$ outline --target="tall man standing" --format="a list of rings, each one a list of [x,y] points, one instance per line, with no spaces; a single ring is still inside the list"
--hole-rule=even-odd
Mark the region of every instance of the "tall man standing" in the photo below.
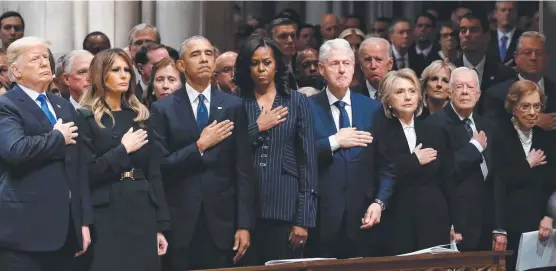
[[[326,42],[321,46],[319,54],[319,71],[328,82],[327,89],[309,98],[311,109],[316,120],[316,132],[319,174],[319,187],[320,195],[318,224],[316,229],[318,240],[312,240],[307,244],[318,251],[314,254],[324,257],[347,258],[372,255],[376,244],[369,243],[370,238],[368,230],[380,222],[382,212],[387,206],[394,184],[393,167],[389,162],[377,139],[373,139],[372,135],[375,119],[381,112],[381,107],[378,102],[351,91],[349,87],[354,74],[355,57],[348,42],[342,39],[334,39]]]
[[[182,42],[177,68],[187,77],[185,86],[171,95],[155,103],[152,108],[152,117],[156,141],[162,151],[161,170],[173,227],[169,240],[172,265],[173,270],[203,269],[228,267],[235,263],[242,257],[249,246],[251,229],[254,223],[254,185],[251,147],[249,142],[246,112],[239,98],[218,90],[210,84],[215,67],[214,49],[206,37],[194,36]]]
[[[76,112],[68,101],[46,91],[52,79],[47,43],[38,37],[26,37],[13,42],[8,49],[10,76],[16,84],[9,92],[0,97],[0,178],[0,248],[0,270],[20,271],[58,271],[71,270],[71,262],[77,251],[85,251],[90,243],[89,225],[93,223],[87,170],[80,161],[77,128],[74,124]]]

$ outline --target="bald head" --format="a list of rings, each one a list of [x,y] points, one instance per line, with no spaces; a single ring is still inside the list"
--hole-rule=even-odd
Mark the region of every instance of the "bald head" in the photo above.
[[[235,63],[238,55],[236,52],[228,51],[219,55],[216,59],[215,69],[214,76],[214,82],[220,90],[231,93],[235,93],[237,88],[233,82]]]
[[[321,20],[321,33],[324,39],[327,40],[333,39],[337,37],[338,35],[339,20],[337,16],[334,14],[324,14]]]

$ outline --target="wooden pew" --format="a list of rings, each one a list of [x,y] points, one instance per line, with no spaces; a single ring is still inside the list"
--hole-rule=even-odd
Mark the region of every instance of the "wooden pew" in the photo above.
[[[245,267],[239,268],[213,269],[210,270],[233,271],[271,271],[275,270],[286,271],[297,271],[301,270],[308,271],[371,271],[380,270],[384,271],[405,270],[425,270],[429,271],[444,270],[455,270],[459,271],[476,270],[483,270],[498,271],[505,270],[505,256],[511,255],[512,251],[500,252],[484,251],[486,252],[470,252],[439,254],[428,254],[408,256],[376,257],[339,260],[334,260],[307,262],[266,266]]]

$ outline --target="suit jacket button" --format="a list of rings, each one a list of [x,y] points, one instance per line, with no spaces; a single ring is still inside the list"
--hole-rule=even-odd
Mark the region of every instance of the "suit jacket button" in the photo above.
[[[58,156],[54,156],[53,155],[52,160],[57,160],[60,158]]]

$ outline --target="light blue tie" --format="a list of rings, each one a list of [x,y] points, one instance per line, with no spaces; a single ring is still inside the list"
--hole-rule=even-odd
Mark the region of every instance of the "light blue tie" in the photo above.
[[[41,94],[37,97],[37,101],[41,102],[40,103],[40,106],[43,112],[44,112],[46,116],[49,120],[52,125],[56,124],[56,120],[54,116],[50,110],[47,103],[47,98],[45,94]]]
[[[504,36],[501,37],[499,49],[501,62],[502,60],[503,62],[505,58],[507,53],[507,45],[508,37],[504,35]]]

